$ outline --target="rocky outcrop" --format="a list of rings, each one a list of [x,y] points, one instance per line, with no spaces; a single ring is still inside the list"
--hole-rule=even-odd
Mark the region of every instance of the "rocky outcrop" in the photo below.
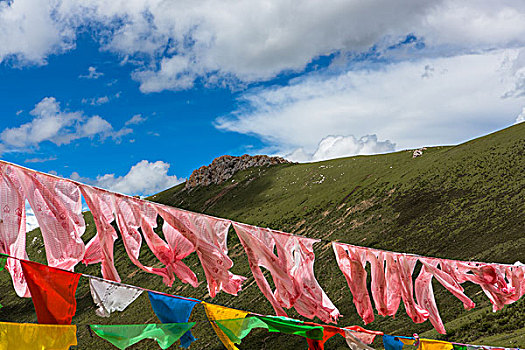
[[[206,186],[212,184],[219,184],[231,178],[238,171],[253,167],[269,166],[286,163],[292,163],[285,159],[280,157],[271,157],[264,155],[251,156],[246,154],[242,156],[231,156],[227,155],[216,158],[210,165],[201,167],[193,172],[186,182],[185,188],[190,189],[199,186]]]

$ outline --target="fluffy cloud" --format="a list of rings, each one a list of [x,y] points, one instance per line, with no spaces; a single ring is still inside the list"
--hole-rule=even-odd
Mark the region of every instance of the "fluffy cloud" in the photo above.
[[[46,0],[19,0],[15,1],[4,1],[0,2],[0,55],[0,62],[7,59],[12,59],[21,64],[29,63],[36,64],[44,64],[47,57],[51,54],[63,52],[68,50],[74,47],[75,33],[75,29],[62,20],[59,20],[60,16],[54,18],[53,14],[55,7],[54,3]]]
[[[96,67],[91,66],[89,67],[88,68],[88,74],[86,75],[80,75],[79,78],[92,79],[97,79],[104,75],[104,73],[100,72],[97,71]]]
[[[128,125],[135,125],[140,124],[146,121],[148,119],[140,114],[137,114],[133,116],[128,120],[125,123],[126,127]]]
[[[97,115],[89,117],[85,116],[82,112],[73,112],[63,111],[54,97],[46,97],[40,101],[30,113],[34,118],[29,122],[16,127],[4,129],[0,134],[0,139],[3,143],[5,147],[18,148],[23,148],[37,146],[42,142],[47,141],[51,142],[59,146],[61,145],[68,144],[74,140],[84,138],[93,138],[97,136],[102,139],[111,137],[117,140],[122,136],[133,131],[128,128],[124,128],[116,132],[109,122]]]
[[[357,155],[366,155],[391,152],[395,150],[395,144],[394,144],[388,140],[379,142],[376,135],[367,135],[357,139],[351,135],[348,136],[327,136],[320,141],[316,150],[312,153],[308,153],[302,148],[297,149],[293,152],[284,157],[290,160],[297,162],[312,162]]]
[[[216,126],[221,129],[258,136],[278,149],[282,155],[301,147],[308,153],[313,154],[320,140],[329,135],[366,135],[375,134],[381,139],[391,139],[400,149],[447,143],[453,144],[512,124],[525,102],[525,96],[504,97],[507,91],[514,89],[518,77],[513,65],[519,54],[519,50],[500,50],[487,53],[463,55],[444,58],[426,58],[409,62],[405,61],[356,69],[335,75],[315,73],[298,79],[290,85],[265,88],[246,92],[239,101],[239,108],[230,115],[216,119]]]
[[[383,50],[410,34],[423,38],[426,49],[421,52],[425,55],[440,55],[525,46],[525,6],[519,2],[497,2],[485,0],[468,0],[464,1],[444,0],[437,1],[425,0],[318,1],[311,0],[298,3],[283,1],[228,1],[210,0],[198,2],[134,0],[117,0],[110,3],[100,0],[72,1],[18,0],[0,3],[0,60],[10,57],[17,57],[22,61],[42,63],[50,53],[62,52],[74,46],[77,31],[94,28],[94,38],[100,41],[103,49],[117,53],[123,57],[125,62],[138,65],[133,77],[140,82],[141,91],[148,92],[191,88],[199,79],[208,84],[226,84],[269,79],[284,71],[300,71],[316,57],[336,53],[360,53],[372,47]],[[97,72],[93,66],[86,76],[95,78]]]
[[[185,179],[181,179],[174,175],[168,175],[170,164],[162,161],[150,162],[146,160],[142,160],[131,167],[130,171],[125,176],[115,176],[115,174],[108,174],[97,176],[96,180],[82,177],[76,172],[71,175],[72,179],[101,187],[109,190],[131,195],[148,195],[156,193],[185,181]]]

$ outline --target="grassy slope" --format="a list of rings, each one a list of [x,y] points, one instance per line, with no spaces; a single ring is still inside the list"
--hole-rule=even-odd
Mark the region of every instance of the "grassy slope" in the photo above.
[[[525,187],[525,123],[454,147],[437,147],[428,149],[421,158],[412,159],[409,151],[382,155],[345,158],[310,164],[282,165],[266,168],[253,168],[239,173],[228,183],[185,191],[181,185],[150,197],[155,201],[252,224],[293,232],[311,237],[342,241],[367,246],[447,258],[512,263],[517,260],[525,261],[524,209]],[[525,300],[520,301],[493,315],[486,298],[478,288],[466,285],[467,293],[477,302],[477,308],[468,312],[464,311],[461,303],[434,282],[437,302],[448,332],[448,336],[438,336],[427,322],[415,326],[401,308],[395,320],[379,317],[367,327],[402,334],[423,333],[427,336],[460,341],[525,348]],[[319,282],[342,313],[341,325],[362,324],[355,311],[350,293],[344,278],[336,266],[330,244],[318,243],[316,247],[316,272]],[[255,284],[237,237],[232,233],[229,238],[230,253],[235,263],[233,272],[249,277],[237,298],[221,292],[213,301],[220,304],[261,313],[272,313],[272,309]],[[86,281],[77,290],[78,309],[74,324],[157,322],[146,297],[142,296],[124,312],[103,320],[96,317]],[[119,242],[116,248],[117,266],[124,282],[181,295],[197,297],[209,301],[204,283],[196,289],[176,282],[171,289],[162,285],[161,278],[144,273],[133,267]],[[241,348],[281,349],[294,347],[306,348],[305,341],[296,337],[270,334],[257,330],[244,340]],[[10,288],[0,301],[6,307],[0,310],[0,319],[17,322],[36,321],[30,300],[18,299]],[[208,324],[200,322],[194,332],[199,339],[191,348],[223,348]],[[108,348],[102,340],[90,337],[84,326],[79,328],[80,349]],[[37,229],[29,234],[30,255],[34,260],[43,259],[41,237]],[[204,281],[204,275],[193,253],[186,261],[197,273],[200,280]],[[327,344],[326,349],[347,349],[342,338],[334,338]],[[144,248],[140,261],[155,263],[155,258]],[[80,267],[78,271],[99,275],[98,266]],[[192,317],[198,321],[205,320],[202,309],[198,305]],[[90,225],[85,235],[86,240],[94,234],[92,220],[86,215]],[[134,349],[148,348],[152,342],[140,342]],[[0,280],[4,286],[9,283],[6,273],[1,273]],[[299,316],[291,310],[292,317]]]

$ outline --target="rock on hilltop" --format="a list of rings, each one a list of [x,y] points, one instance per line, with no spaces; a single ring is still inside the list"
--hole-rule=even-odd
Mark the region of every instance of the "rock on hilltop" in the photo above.
[[[185,187],[187,190],[201,185],[206,186],[212,184],[219,184],[231,178],[238,171],[253,167],[269,166],[278,164],[291,163],[291,162],[281,157],[272,157],[264,155],[251,156],[246,154],[241,156],[231,156],[227,155],[219,157],[213,160],[211,164],[207,166],[203,166],[193,172],[187,181]]]

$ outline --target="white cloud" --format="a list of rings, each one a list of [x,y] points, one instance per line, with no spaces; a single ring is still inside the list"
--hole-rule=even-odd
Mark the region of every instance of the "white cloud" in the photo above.
[[[111,96],[106,96],[108,95],[90,98],[82,98],[81,102],[83,103],[81,104],[88,104],[92,106],[97,106],[102,105],[107,103],[111,100],[120,98],[121,94],[120,90],[119,92],[118,92]]]
[[[87,183],[113,191],[131,195],[148,195],[156,193],[185,181],[185,179],[181,179],[174,175],[168,175],[170,164],[162,161],[150,162],[146,160],[142,160],[131,167],[130,171],[125,176],[115,176],[115,174],[108,174],[97,176],[96,180],[82,177],[75,172],[71,175],[71,179],[78,181]]]
[[[118,141],[124,136],[133,133],[133,129],[124,127],[119,130],[115,132],[111,135],[114,140]]]
[[[120,54],[127,63],[138,67],[133,74],[143,92],[185,89],[191,88],[200,79],[206,84],[228,84],[269,79],[284,71],[300,71],[315,58],[334,53],[360,53],[374,46],[380,50],[392,45],[411,33],[424,41],[426,48],[417,54],[437,56],[525,46],[525,5],[521,2],[477,0],[454,1],[450,0],[351,1],[331,0],[327,1],[307,0],[300,3],[276,0],[262,1],[251,0],[229,1],[210,0],[197,2],[142,0],[117,0],[110,3],[100,0],[72,1],[18,0],[0,3],[0,60],[14,55],[22,61],[43,63],[48,55],[62,52],[74,46],[77,31],[93,28],[95,40],[100,40],[103,49]],[[91,66],[87,76],[96,77],[99,73]]]
[[[26,232],[28,232],[39,227],[39,225],[33,210],[29,205],[30,204],[26,202],[25,208],[26,212]]]
[[[49,54],[61,53],[74,47],[75,31],[66,21],[60,20],[61,16],[53,17],[54,6],[52,2],[45,0],[19,0],[15,1],[0,1],[0,62],[10,58],[21,64],[44,64]]]
[[[86,122],[79,127],[79,134],[83,137],[92,137],[98,134],[102,134],[103,135],[111,133],[114,130],[110,123],[105,120],[99,116],[95,115],[87,120]]]
[[[230,115],[216,119],[216,126],[221,129],[258,136],[278,149],[282,155],[302,147],[306,153],[314,154],[318,141],[329,135],[366,135],[375,134],[381,139],[389,139],[402,149],[446,143],[453,144],[512,124],[525,102],[525,97],[503,97],[508,90],[514,88],[517,77],[511,66],[518,55],[518,50],[501,50],[488,53],[474,54],[432,59],[428,58],[406,62],[400,62],[348,71],[343,74],[333,75],[316,73],[298,79],[289,86],[279,86],[248,91],[240,99],[239,108]],[[433,67],[432,75],[424,76],[427,66]]]
[[[53,156],[49,157],[43,157],[45,158],[38,157],[26,159],[24,162],[27,163],[40,163],[57,160],[57,157]]]
[[[126,127],[128,125],[135,125],[140,124],[146,121],[148,119],[140,114],[137,114],[133,116],[128,120],[125,123]]]
[[[522,123],[520,122],[525,122],[525,107],[524,107],[521,112],[517,117],[515,121],[515,124]]]
[[[357,155],[366,155],[391,152],[395,150],[395,145],[388,140],[382,141],[378,141],[376,135],[366,135],[357,140],[354,136],[327,136],[320,141],[316,150],[312,153],[306,152],[302,147],[285,156],[286,159],[297,162],[314,162],[337,158],[346,157]]]
[[[97,71],[96,67],[91,66],[89,67],[88,68],[88,74],[86,75],[80,75],[79,78],[92,79],[97,79],[104,75],[104,73],[100,72]]]
[[[96,106],[101,105],[109,102],[109,97],[107,96],[100,96],[102,97],[87,98],[83,98],[82,101],[83,104],[91,104],[89,105]]]
[[[118,139],[122,136],[131,132],[131,129],[124,128],[116,132],[109,122],[97,115],[89,117],[78,111],[75,112],[63,111],[54,97],[46,97],[40,101],[30,113],[34,117],[32,121],[16,127],[4,129],[0,134],[0,138],[5,147],[18,148],[23,148],[37,146],[42,142],[47,141],[51,142],[59,146],[61,145],[68,144],[74,140],[84,138],[93,138],[97,136],[101,139],[109,137]]]

